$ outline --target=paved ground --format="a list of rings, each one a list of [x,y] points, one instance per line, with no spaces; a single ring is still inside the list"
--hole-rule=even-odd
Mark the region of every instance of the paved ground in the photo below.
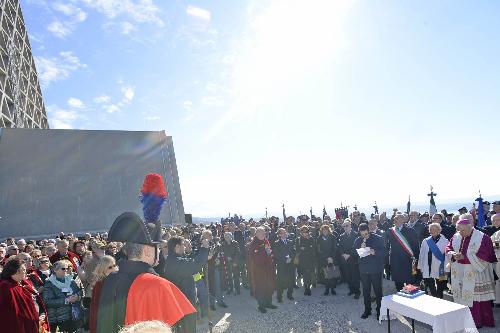
[[[291,302],[285,298],[284,304],[277,304],[273,296],[273,303],[279,306],[277,310],[270,310],[265,315],[258,312],[256,306],[256,301],[249,296],[248,290],[242,288],[242,296],[226,296],[226,303],[230,306],[226,309],[219,309],[211,314],[214,325],[213,333],[307,333],[311,332],[318,333],[380,333],[387,332],[387,322],[378,323],[373,315],[365,320],[360,318],[363,308],[362,296],[359,300],[354,300],[352,296],[347,296],[348,291],[347,286],[343,284],[337,288],[337,296],[324,296],[322,286],[313,289],[311,297],[303,296],[303,289],[294,290],[295,301]],[[411,325],[405,318],[401,317],[391,322],[392,333],[398,333],[411,332]],[[479,333],[487,333],[500,332],[500,309],[495,309],[497,329],[481,329]],[[416,333],[432,332],[431,327],[424,324],[416,323]],[[392,282],[384,281],[384,294],[392,294],[395,290]],[[198,333],[208,333],[208,320],[198,324]],[[375,314],[375,304],[373,303],[373,311]]]

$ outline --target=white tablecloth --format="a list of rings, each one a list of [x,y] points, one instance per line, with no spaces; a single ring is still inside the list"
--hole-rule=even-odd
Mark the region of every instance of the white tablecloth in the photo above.
[[[427,295],[423,295],[412,299],[396,295],[389,295],[382,298],[380,315],[380,319],[387,319],[387,309],[398,314],[414,319],[417,321],[431,325],[434,333],[478,332],[475,325],[469,307],[437,298]]]

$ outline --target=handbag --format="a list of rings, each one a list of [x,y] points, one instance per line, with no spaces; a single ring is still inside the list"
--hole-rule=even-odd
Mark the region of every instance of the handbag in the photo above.
[[[327,266],[323,268],[325,279],[330,279],[339,278],[340,276],[340,272],[339,267],[335,265],[330,265],[332,266]]]
[[[72,321],[78,321],[83,320],[83,308],[81,304],[81,302],[76,302],[72,304],[71,305],[71,315]]]

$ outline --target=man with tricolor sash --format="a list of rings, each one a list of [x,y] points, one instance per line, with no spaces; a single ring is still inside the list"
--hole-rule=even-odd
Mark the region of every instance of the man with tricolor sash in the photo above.
[[[398,291],[402,289],[405,283],[408,284],[413,284],[416,282],[417,268],[417,260],[419,256],[419,247],[417,233],[412,229],[405,225],[407,218],[406,214],[397,213],[394,218],[394,223],[395,227],[390,228],[388,233],[390,248],[390,260],[392,280],[393,280]]]

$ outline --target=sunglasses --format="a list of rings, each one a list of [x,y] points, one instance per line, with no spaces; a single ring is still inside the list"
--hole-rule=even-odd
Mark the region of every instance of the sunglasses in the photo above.
[[[66,271],[70,269],[68,268],[63,267],[59,269],[62,271]]]
[[[47,264],[50,262],[47,260],[43,260],[39,262],[42,264]]]
[[[116,267],[118,265],[114,264],[116,265],[112,265],[108,267],[108,269],[112,269]]]

